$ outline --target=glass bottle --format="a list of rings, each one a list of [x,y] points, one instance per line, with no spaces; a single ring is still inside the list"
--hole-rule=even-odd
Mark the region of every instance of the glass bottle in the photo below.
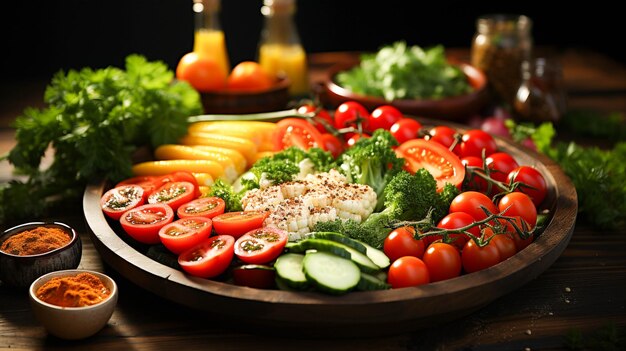
[[[306,54],[300,41],[293,17],[296,11],[295,0],[264,0],[261,12],[264,17],[264,24],[259,44],[258,55],[259,64],[270,74],[275,76],[286,75],[291,83],[289,91],[292,96],[307,95],[310,90],[308,78]]]
[[[195,14],[195,25],[194,46],[193,51],[200,56],[213,58],[216,61],[227,77],[230,70],[230,66],[225,41],[225,37],[219,21],[220,4],[220,0],[193,0],[193,10]]]
[[[472,41],[471,56],[472,65],[484,71],[496,99],[500,103],[504,103],[511,107],[521,80],[520,68],[522,63],[531,58],[533,42],[531,35],[532,22],[530,18],[520,15],[493,14],[479,17],[476,23],[476,32]]]
[[[566,111],[566,94],[564,88],[562,70],[561,66],[557,61],[544,58],[537,58],[533,60],[525,61],[522,65],[522,82],[517,91],[515,100],[513,106],[514,110],[514,114],[517,119],[538,122],[551,122],[556,123]]]

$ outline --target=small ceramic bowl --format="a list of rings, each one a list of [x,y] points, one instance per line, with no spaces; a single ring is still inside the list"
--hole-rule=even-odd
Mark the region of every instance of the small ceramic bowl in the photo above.
[[[79,236],[74,229],[65,224],[57,222],[48,223],[44,222],[30,222],[13,227],[4,231],[0,237],[0,245],[11,236],[42,226],[59,228],[67,232],[71,238],[68,244],[60,248],[40,254],[34,255],[21,256],[8,253],[0,250],[0,280],[6,285],[21,288],[26,288],[36,279],[44,274],[55,271],[60,270],[77,268],[80,262],[82,254],[82,243]]]
[[[222,91],[202,93],[200,94],[205,114],[242,114],[266,112],[281,110],[286,108],[290,100],[289,89],[290,83],[288,78],[284,77],[279,77],[276,84],[271,88],[266,90],[249,92],[241,91],[230,91],[226,90]]]
[[[74,340],[86,338],[95,334],[106,326],[114,311],[118,298],[118,289],[115,281],[108,276],[99,272],[84,270],[64,270],[49,273],[39,278],[32,283],[29,290],[29,294],[32,308],[37,319],[46,329],[50,334],[63,339]],[[90,273],[98,277],[109,290],[110,294],[106,299],[101,302],[94,305],[82,307],[61,307],[47,303],[37,298],[36,293],[39,288],[48,281],[53,278],[60,277],[75,276],[80,273]]]

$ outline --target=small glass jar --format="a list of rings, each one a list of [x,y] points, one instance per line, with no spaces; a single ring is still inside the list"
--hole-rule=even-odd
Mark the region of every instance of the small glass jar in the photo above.
[[[532,20],[524,15],[515,15],[495,14],[478,17],[476,24],[476,32],[473,39],[471,51],[471,61],[474,66],[480,69],[486,74],[488,81],[497,101],[511,107],[521,80],[520,69],[522,62],[529,60],[532,54],[533,41],[531,34]]]
[[[223,72],[225,77],[230,73],[230,65],[226,46],[224,33],[219,21],[220,5],[221,0],[193,0],[193,10],[195,14],[195,20],[194,25],[195,29],[194,38],[194,47],[193,51],[202,57],[208,57],[216,61],[220,68]]]
[[[522,82],[517,91],[513,107],[515,118],[517,119],[535,122],[552,122],[556,124],[566,111],[566,95],[563,83],[563,77],[561,65],[556,60],[544,58],[537,58],[532,60],[523,62],[522,67]]]

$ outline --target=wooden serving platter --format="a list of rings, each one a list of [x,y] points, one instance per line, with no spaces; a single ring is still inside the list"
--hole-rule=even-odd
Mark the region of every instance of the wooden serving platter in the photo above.
[[[211,313],[213,317],[226,318],[232,322],[271,331],[281,335],[291,331],[294,335],[312,337],[346,337],[397,334],[461,318],[531,281],[553,264],[567,246],[573,231],[577,212],[577,196],[573,184],[557,165],[546,156],[502,139],[497,139],[499,149],[509,153],[521,164],[535,166],[544,176],[548,185],[548,195],[544,203],[552,214],[545,229],[532,244],[512,257],[490,268],[448,280],[411,288],[366,292],[354,292],[341,296],[328,296],[320,293],[254,289],[190,276],[155,261],[144,254],[142,249],[124,240],[115,232],[122,230],[105,217],[100,207],[100,198],[109,186],[106,181],[97,181],[87,186],[83,200],[84,213],[93,243],[105,262],[127,279],[167,300]],[[425,120],[424,125],[433,125],[435,121]],[[463,128],[446,123],[458,129]]]

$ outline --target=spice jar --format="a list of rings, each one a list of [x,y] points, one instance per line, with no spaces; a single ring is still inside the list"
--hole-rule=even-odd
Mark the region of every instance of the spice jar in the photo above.
[[[557,122],[565,112],[566,108],[566,96],[563,83],[562,69],[560,64],[557,61],[544,58],[536,58],[536,59],[523,62],[522,67],[522,82],[517,91],[513,106],[516,118],[536,122]]]
[[[514,15],[494,14],[479,17],[476,23],[476,32],[473,39],[471,51],[471,61],[474,66],[482,70],[486,75],[491,88],[498,102],[511,106],[521,81],[520,69],[522,62],[529,60],[532,54],[531,19],[522,15]]]

